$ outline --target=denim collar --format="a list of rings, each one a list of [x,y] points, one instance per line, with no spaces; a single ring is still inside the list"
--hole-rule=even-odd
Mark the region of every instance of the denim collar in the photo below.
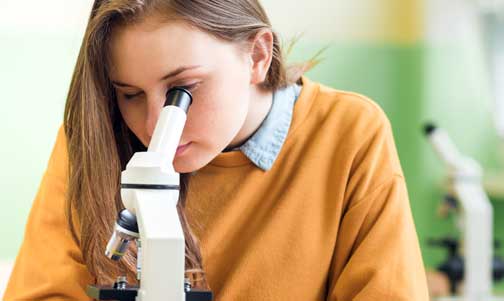
[[[293,84],[277,90],[273,94],[273,98],[271,107],[269,113],[259,127],[247,141],[233,150],[239,150],[258,167],[265,171],[270,170],[278,156],[287,136],[291,124],[293,111],[295,103],[301,91],[301,85]]]

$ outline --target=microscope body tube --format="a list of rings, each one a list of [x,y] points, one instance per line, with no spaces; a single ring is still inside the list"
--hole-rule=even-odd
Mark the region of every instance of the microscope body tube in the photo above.
[[[429,133],[427,137],[436,152],[444,163],[448,165],[448,167],[452,169],[456,169],[459,167],[461,159],[461,155],[449,136],[443,129],[435,128]]]
[[[466,179],[472,179],[480,181],[483,175],[483,170],[479,163],[472,158],[462,155],[457,148],[446,131],[442,129],[434,127],[431,131],[427,133],[427,138],[440,158],[449,169],[449,176],[453,178]]]
[[[165,104],[156,125],[148,148],[148,152],[161,153],[166,160],[168,160],[166,165],[162,166],[173,170],[173,162],[185,124],[189,107],[192,103],[192,96],[189,91],[181,87],[174,87],[167,92]]]
[[[167,106],[163,108],[148,148],[148,152],[162,153],[164,158],[167,160],[165,168],[172,168],[172,162],[175,155],[186,120],[186,113],[182,108],[174,106]]]

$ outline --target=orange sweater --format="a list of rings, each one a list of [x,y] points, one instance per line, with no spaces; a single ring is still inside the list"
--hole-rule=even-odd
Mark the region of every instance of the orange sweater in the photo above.
[[[360,95],[335,90],[303,78],[303,88],[295,105],[291,127],[280,153],[272,168],[267,171],[260,170],[240,151],[221,153],[191,178],[187,202],[187,213],[193,222],[193,229],[200,242],[207,278],[217,301],[350,300],[428,300],[425,275],[403,175],[393,140],[390,124],[382,111],[376,104]],[[3,300],[89,300],[82,289],[94,280],[83,264],[81,252],[71,239],[64,217],[65,172],[67,161],[64,132],[60,130],[50,161],[28,220],[24,240]]]

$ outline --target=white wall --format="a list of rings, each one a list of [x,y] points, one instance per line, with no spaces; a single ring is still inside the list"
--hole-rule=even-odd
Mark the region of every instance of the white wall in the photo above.
[[[46,33],[51,32],[55,33],[68,32],[83,32],[87,18],[91,9],[92,1],[88,0],[52,0],[44,1],[32,0],[28,1],[10,0],[0,0],[0,32],[8,32],[13,34],[27,32],[35,33],[40,32]]]

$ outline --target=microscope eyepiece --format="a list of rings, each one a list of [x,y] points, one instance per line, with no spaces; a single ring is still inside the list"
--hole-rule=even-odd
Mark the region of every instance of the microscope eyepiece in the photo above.
[[[423,128],[423,131],[426,136],[428,136],[433,133],[436,129],[437,128],[435,124],[428,122],[430,123],[426,123]]]
[[[174,87],[170,89],[169,89],[166,94],[166,98],[164,106],[168,106],[171,105],[179,107],[185,111],[187,113],[190,105],[192,104],[192,94],[186,89],[182,87]]]

